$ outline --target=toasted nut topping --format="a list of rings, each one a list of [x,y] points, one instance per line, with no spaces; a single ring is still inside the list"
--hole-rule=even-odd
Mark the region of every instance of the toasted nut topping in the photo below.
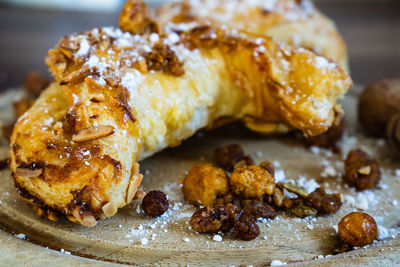
[[[273,203],[278,207],[282,207],[284,198],[284,194],[283,193],[280,189],[276,187],[273,194]]]
[[[58,219],[58,214],[56,212],[49,210],[48,209],[48,213],[47,215],[49,220],[53,221],[57,221]]]
[[[114,203],[113,202],[109,202],[103,206],[102,209],[103,212],[105,216],[110,217],[116,214],[118,210]]]
[[[365,166],[361,167],[358,171],[358,173],[362,174],[363,175],[369,175],[371,172],[371,166]]]
[[[141,199],[145,197],[146,196],[146,192],[145,192],[141,190],[137,190],[135,195],[133,199],[134,200]]]
[[[22,168],[20,167],[16,169],[16,173],[19,177],[20,176],[28,178],[31,178],[40,176],[43,172],[43,169],[32,169],[34,170],[27,168]]]
[[[284,188],[293,193],[301,197],[305,198],[309,195],[305,188],[291,183],[284,183],[283,186]]]
[[[105,125],[101,125],[99,126],[95,126],[87,128],[81,130],[77,133],[72,136],[72,140],[75,142],[84,142],[104,137],[108,136],[114,133],[114,128],[113,126]]]
[[[295,216],[297,217],[304,218],[309,216],[313,216],[317,215],[317,210],[311,207],[309,207],[301,203],[298,203],[289,209],[289,212]]]

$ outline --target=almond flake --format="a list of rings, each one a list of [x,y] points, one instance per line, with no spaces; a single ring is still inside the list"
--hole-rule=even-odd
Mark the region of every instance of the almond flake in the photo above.
[[[113,126],[105,125],[98,125],[100,126],[95,126],[86,128],[79,131],[75,134],[72,137],[72,141],[77,142],[83,142],[92,140],[108,136],[114,133],[114,128]]]
[[[358,171],[358,173],[359,173],[363,175],[369,175],[371,172],[371,167],[369,166],[363,166],[365,167],[361,167]]]
[[[34,170],[27,168],[22,168],[20,167],[16,169],[16,173],[19,177],[20,176],[28,178],[31,178],[40,176],[43,172],[43,169],[32,169]]]

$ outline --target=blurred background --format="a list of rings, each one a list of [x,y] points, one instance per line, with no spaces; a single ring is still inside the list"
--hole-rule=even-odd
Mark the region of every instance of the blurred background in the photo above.
[[[0,0],[0,91],[21,85],[26,71],[37,70],[49,76],[44,60],[48,50],[55,45],[62,36],[75,32],[80,32],[98,26],[117,26],[119,12],[124,0]],[[314,2],[320,10],[334,20],[348,45],[352,78],[356,83],[367,84],[378,79],[400,77],[400,0],[318,0]],[[162,0],[147,0],[153,8],[163,2]]]

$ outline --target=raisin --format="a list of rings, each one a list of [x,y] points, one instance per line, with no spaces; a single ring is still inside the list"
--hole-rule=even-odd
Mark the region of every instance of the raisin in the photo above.
[[[150,216],[155,217],[159,216],[163,214],[167,211],[169,207],[169,203],[166,195],[162,191],[154,190],[147,193],[142,202],[142,208],[145,212],[146,214]]]

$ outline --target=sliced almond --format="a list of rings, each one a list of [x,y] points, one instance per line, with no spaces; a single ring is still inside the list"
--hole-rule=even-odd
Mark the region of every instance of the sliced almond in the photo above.
[[[105,216],[110,217],[116,214],[117,212],[117,208],[114,204],[113,202],[109,202],[103,206],[102,209],[103,212]]]
[[[126,199],[126,203],[129,204],[135,196],[138,188],[142,180],[143,176],[142,174],[138,174],[136,175],[135,175],[131,178],[130,183],[127,190]]]
[[[34,170],[27,168],[20,167],[16,169],[16,173],[19,177],[20,176],[28,178],[38,177],[39,176],[43,173],[43,169],[39,168],[40,169],[32,169]]]
[[[361,167],[358,171],[358,173],[362,174],[363,175],[369,175],[371,172],[371,166],[365,166]]]
[[[144,198],[146,196],[146,192],[145,192],[141,190],[137,190],[137,191],[133,199],[134,200],[136,200]]]
[[[114,127],[109,125],[101,125],[99,126],[95,126],[83,129],[79,131],[71,137],[74,142],[84,142],[108,136],[114,133]]]
[[[95,226],[97,222],[94,216],[90,214],[86,213],[85,213],[81,215],[80,213],[80,209],[81,208],[77,207],[72,211],[72,216],[67,216],[70,221],[86,226],[91,227]]]

